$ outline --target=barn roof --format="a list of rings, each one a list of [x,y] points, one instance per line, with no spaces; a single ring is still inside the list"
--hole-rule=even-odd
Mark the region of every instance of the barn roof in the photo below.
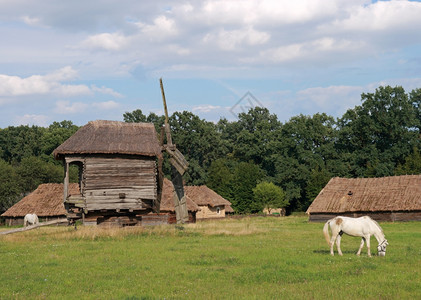
[[[162,155],[155,128],[152,123],[129,123],[114,121],[97,120],[90,122],[81,128],[73,135],[62,144],[54,150],[53,154],[56,159],[63,159],[63,155],[76,154],[124,154],[150,156],[158,156]]]
[[[353,179],[347,178],[332,178],[315,199],[308,209],[306,214],[319,213],[335,213],[356,212],[393,211],[402,211],[421,210],[421,175],[406,175],[404,176],[397,176],[377,178],[357,178]]]
[[[46,184],[42,184],[33,192],[22,199],[17,203],[11,207],[1,216],[5,217],[23,217],[29,213],[34,213],[39,216],[44,217],[66,215],[66,211],[63,202],[63,184],[50,183]],[[69,186],[69,190],[70,194],[79,194],[79,188],[77,183],[71,183]]]
[[[167,211],[174,212],[175,208],[173,200],[174,187],[171,181],[166,178],[164,178],[164,179],[161,202],[160,206],[160,210],[163,211]],[[185,195],[186,197],[187,208],[189,212],[190,211],[196,212],[200,210],[200,209],[196,203],[192,201],[192,200],[186,191]]]
[[[207,206],[207,205],[212,207],[225,205],[223,206],[229,206],[232,204],[227,200],[225,199],[214,191],[206,186],[207,185],[203,185],[201,186],[185,186],[185,192],[197,205],[202,206]]]

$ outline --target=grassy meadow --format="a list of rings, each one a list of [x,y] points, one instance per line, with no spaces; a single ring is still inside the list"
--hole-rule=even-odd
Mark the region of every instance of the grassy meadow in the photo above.
[[[421,299],[421,222],[396,223],[380,223],[389,242],[386,257],[368,257],[365,246],[361,258],[355,255],[361,239],[343,235],[342,241],[343,256],[331,256],[322,232],[323,223],[308,223],[305,216],[292,216],[283,218],[269,218],[259,217],[202,222],[181,226],[133,227],[104,229],[95,227],[81,226],[75,231],[73,227],[43,227],[33,230],[0,237],[0,299],[207,299],[398,299]],[[376,252],[377,241],[372,237],[372,254]]]

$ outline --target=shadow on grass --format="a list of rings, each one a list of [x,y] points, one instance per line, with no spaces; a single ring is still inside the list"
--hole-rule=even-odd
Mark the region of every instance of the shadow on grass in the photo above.
[[[319,250],[313,250],[313,253],[322,254],[326,254],[330,255],[330,251],[329,249],[325,250],[317,249]],[[356,251],[346,250],[344,251],[343,249],[342,253],[345,254],[355,254],[356,256]],[[337,251],[335,248],[335,252],[334,250],[335,255],[337,255]]]

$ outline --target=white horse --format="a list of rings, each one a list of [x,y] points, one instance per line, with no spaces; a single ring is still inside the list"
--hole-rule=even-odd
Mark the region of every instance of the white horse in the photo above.
[[[323,231],[326,240],[330,246],[330,251],[331,255],[335,255],[333,249],[335,241],[337,246],[338,254],[342,256],[342,252],[340,246],[341,237],[343,233],[352,236],[363,237],[357,254],[359,256],[364,245],[364,241],[366,242],[368,250],[368,256],[371,256],[370,247],[370,238],[372,234],[377,240],[379,244],[377,248],[379,256],[385,256],[386,248],[388,244],[382,229],[376,221],[367,216],[356,218],[339,216],[327,221],[324,226]],[[330,239],[328,228],[329,226],[332,232],[332,236]]]
[[[26,214],[24,218],[24,227],[28,226],[29,225],[34,225],[39,223],[39,220],[37,215],[35,214]]]

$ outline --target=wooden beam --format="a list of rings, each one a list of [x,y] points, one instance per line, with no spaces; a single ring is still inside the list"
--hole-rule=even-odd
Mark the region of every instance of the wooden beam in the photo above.
[[[63,201],[64,203],[67,199],[68,195],[69,177],[69,164],[66,159],[64,163],[65,172],[64,185],[64,197]]]
[[[26,227],[18,228],[6,231],[2,231],[1,230],[0,235],[4,235],[20,232],[31,230],[39,227],[57,224],[62,223],[67,223],[69,219],[65,218],[61,218],[63,219],[51,220],[53,221],[44,222],[33,225],[28,226]]]

